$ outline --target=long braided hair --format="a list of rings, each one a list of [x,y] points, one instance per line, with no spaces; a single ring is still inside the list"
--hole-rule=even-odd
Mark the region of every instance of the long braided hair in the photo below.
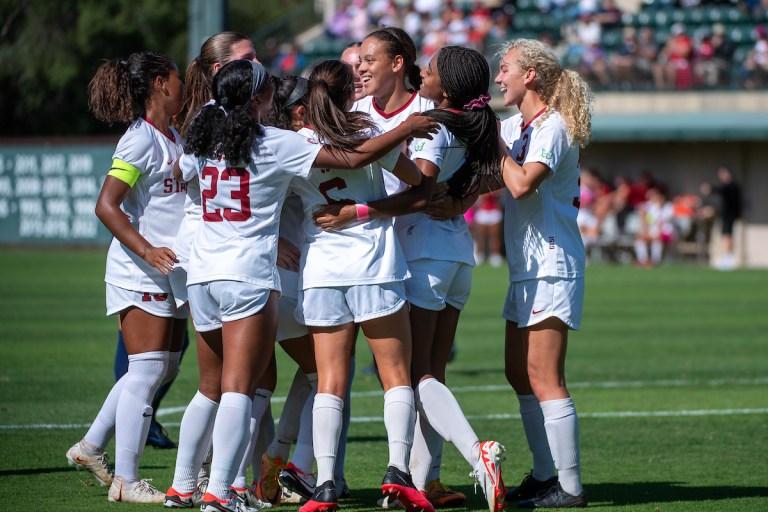
[[[498,174],[500,163],[498,147],[498,137],[497,116],[489,105],[490,66],[484,56],[475,50],[457,46],[449,46],[441,49],[437,56],[437,69],[442,87],[452,108],[448,109],[433,109],[423,113],[443,124],[467,149],[466,162],[449,181],[449,192],[455,197],[463,198],[477,190],[480,176],[486,174]]]

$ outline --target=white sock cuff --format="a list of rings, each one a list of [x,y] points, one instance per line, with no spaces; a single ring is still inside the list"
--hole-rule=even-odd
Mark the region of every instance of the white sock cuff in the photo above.
[[[248,416],[250,417],[252,406],[252,399],[247,395],[234,392],[223,392],[221,398],[219,408],[223,408],[227,407],[236,409],[242,411],[247,412]]]
[[[335,409],[339,411],[343,410],[344,401],[340,398],[332,394],[326,393],[317,393],[315,397],[313,407],[313,411],[323,408]]]
[[[128,359],[129,363],[137,361],[161,361],[164,363],[168,363],[169,359],[169,351],[154,351],[152,352],[146,352],[130,355],[128,355]]]
[[[576,414],[574,403],[572,398],[568,398],[544,401],[539,403],[546,421],[551,421],[561,419]]]
[[[420,381],[414,392],[416,401],[421,403],[421,395],[427,387],[433,384],[438,381],[433,377]]]
[[[189,405],[194,405],[202,409],[207,411],[211,410],[215,411],[219,407],[219,403],[209,398],[202,393],[198,390],[191,401]]]
[[[395,386],[397,387],[390,388],[384,395],[385,408],[389,404],[398,402],[406,404],[415,409],[414,403],[415,401],[413,389],[408,386]]]

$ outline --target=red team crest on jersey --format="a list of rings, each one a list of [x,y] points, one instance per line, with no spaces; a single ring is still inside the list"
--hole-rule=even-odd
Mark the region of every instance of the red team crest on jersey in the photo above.
[[[317,139],[313,138],[309,137],[311,138],[307,138],[307,142],[311,143],[312,144],[319,144],[319,141]]]

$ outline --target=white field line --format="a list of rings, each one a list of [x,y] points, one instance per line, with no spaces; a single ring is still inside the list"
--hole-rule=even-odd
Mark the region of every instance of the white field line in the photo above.
[[[710,387],[719,387],[733,385],[763,385],[768,383],[768,376],[750,379],[669,380],[631,381],[577,382],[568,384],[569,389],[610,389],[656,387],[687,387],[691,386]],[[578,412],[579,418],[619,418],[642,417],[673,417],[760,414],[768,414],[768,408],[742,409],[683,410],[675,411],[644,411]],[[80,429],[89,427],[90,423],[78,423],[74,424],[34,424],[0,425],[0,430],[43,429]],[[489,385],[485,386],[469,386],[450,388],[454,394],[466,393],[511,391],[510,386],[498,385]],[[468,415],[467,420],[520,419],[519,414],[507,413],[491,415]],[[162,408],[157,412],[157,416],[167,416],[184,412],[186,406]],[[352,398],[383,396],[383,391],[352,392]],[[357,423],[383,422],[383,417],[353,417],[351,421]],[[272,403],[285,403],[285,397],[272,396]],[[167,426],[179,426],[179,422],[162,422]]]

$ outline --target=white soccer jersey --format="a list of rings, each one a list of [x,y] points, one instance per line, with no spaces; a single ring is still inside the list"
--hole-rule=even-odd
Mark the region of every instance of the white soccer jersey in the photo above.
[[[182,171],[182,180],[186,182],[187,190],[184,207],[184,216],[173,246],[173,250],[182,265],[186,268],[191,252],[191,248],[195,233],[202,220],[202,208],[200,188],[198,177],[198,172],[205,164],[205,159],[199,159],[193,155],[183,154],[179,160],[179,165]]]
[[[307,176],[321,146],[294,132],[264,126],[264,135],[256,137],[251,152],[252,162],[243,167],[229,166],[226,162],[209,160],[199,173],[203,209],[202,224],[195,234],[187,281],[188,285],[220,280],[230,280],[251,283],[263,288],[281,290],[276,264],[277,244],[280,213],[291,178]]]
[[[392,169],[400,153],[398,148],[376,163],[357,170],[314,169],[306,180],[294,180],[291,187],[302,199],[305,216],[303,226],[305,239],[302,247],[301,270],[301,289],[324,287],[376,284],[404,280],[407,276],[407,265],[395,235],[391,219],[374,219],[333,232],[325,232],[315,225],[311,214],[317,205],[343,202],[364,204],[386,196],[380,163]],[[315,138],[314,132],[305,127],[299,133]]]
[[[286,198],[281,212],[279,230],[279,237],[284,239],[294,245],[297,249],[301,249],[303,242],[302,226],[304,218],[303,206],[300,197],[293,193],[289,193]],[[299,273],[279,267],[278,268],[283,296],[296,300],[298,299],[299,283]],[[301,180],[301,178],[296,178],[295,181]]]
[[[536,118],[527,126],[523,126],[522,115],[518,114],[501,122],[501,135],[507,146],[510,156],[520,165],[529,162],[539,162],[549,166],[550,172],[535,192],[525,199],[515,200],[507,190],[505,196],[505,211],[504,234],[508,264],[510,272],[510,282],[543,277],[573,278],[583,276],[585,261],[585,251],[576,220],[579,208],[579,148],[568,135],[564,121],[558,112],[554,111],[538,127]]]
[[[182,153],[178,132],[170,128],[174,140],[170,139],[144,119],[140,118],[131,124],[118,143],[113,158],[124,161],[139,170],[141,175],[131,189],[121,206],[134,228],[154,247],[172,247],[184,213],[184,203],[187,184],[173,179],[173,165]],[[167,293],[171,291],[167,276],[147,263],[113,237],[108,253],[105,281],[116,286],[133,291]]]
[[[398,238],[408,261],[427,258],[432,260],[455,261],[475,265],[473,253],[474,244],[467,224],[462,214],[448,221],[431,220],[425,213],[414,213],[406,216],[398,217],[395,224]],[[423,159],[431,162],[439,168],[438,183],[446,182],[462,166],[466,158],[466,149],[446,127],[441,124],[438,133],[434,134],[432,139],[416,139],[410,144],[412,160]]]
[[[386,113],[377,106],[372,96],[367,96],[357,101],[353,104],[352,111],[359,111],[369,114],[374,122],[383,134],[395,128],[411,114],[415,112],[423,112],[435,108],[435,103],[422,97],[416,92],[414,92],[408,102],[399,109],[390,113]],[[384,182],[388,196],[407,189],[407,185],[389,172],[384,172]]]

